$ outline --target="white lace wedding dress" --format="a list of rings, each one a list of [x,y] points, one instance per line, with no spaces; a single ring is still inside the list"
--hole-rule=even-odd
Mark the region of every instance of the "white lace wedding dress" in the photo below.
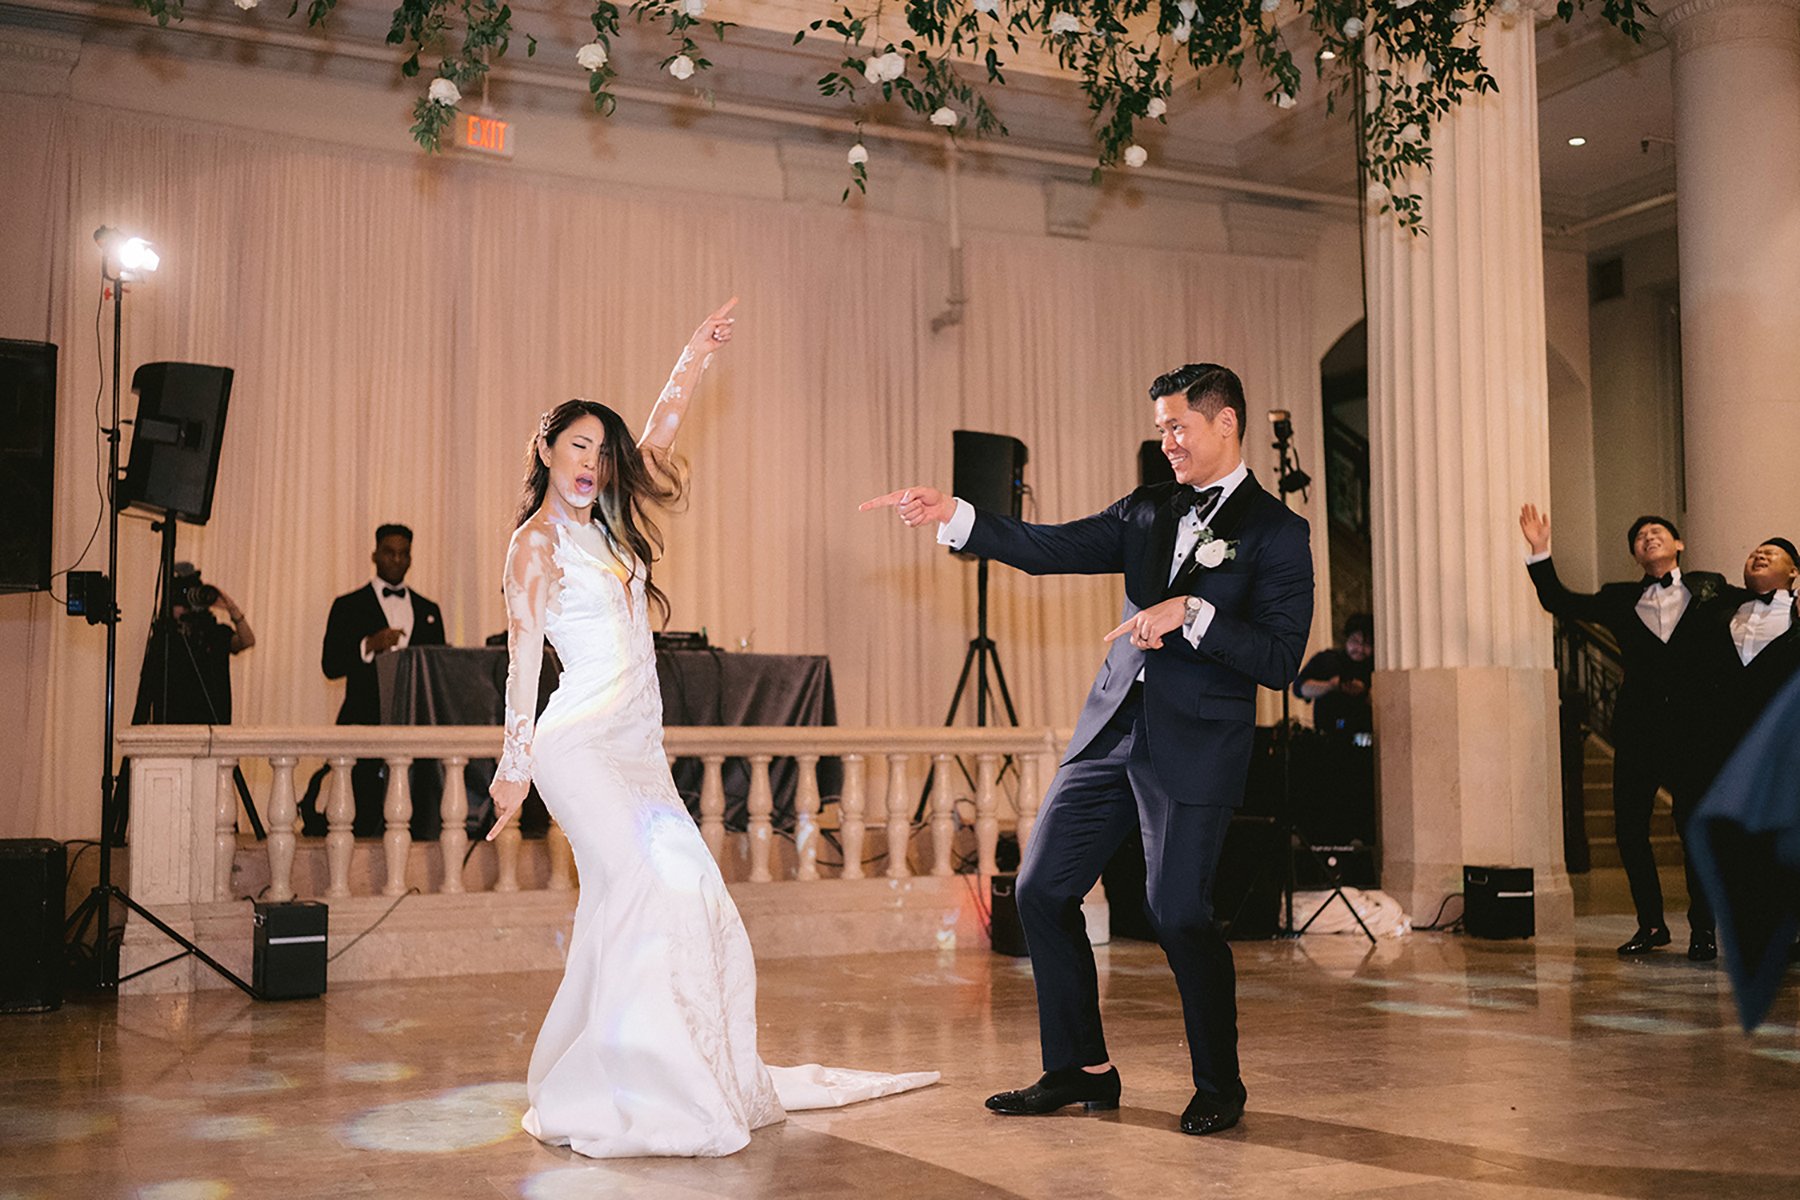
[[[727,1155],[748,1145],[751,1130],[783,1119],[785,1110],[839,1106],[934,1083],[937,1073],[890,1075],[819,1067],[769,1068],[758,1057],[754,965],[747,933],[713,861],[673,784],[664,751],[660,694],[641,572],[623,566],[598,525],[532,522],[517,533],[508,576],[539,603],[508,603],[511,657],[503,778],[531,778],[573,847],[581,887],[564,975],[529,1062],[526,1128],[533,1136],[592,1157]],[[562,660],[561,682],[533,727],[542,643],[546,634]]]

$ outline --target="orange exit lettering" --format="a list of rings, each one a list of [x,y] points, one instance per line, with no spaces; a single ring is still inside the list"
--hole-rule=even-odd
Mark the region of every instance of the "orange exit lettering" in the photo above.
[[[510,154],[511,149],[509,145],[510,125],[504,120],[465,113],[462,144],[471,149],[500,154]]]

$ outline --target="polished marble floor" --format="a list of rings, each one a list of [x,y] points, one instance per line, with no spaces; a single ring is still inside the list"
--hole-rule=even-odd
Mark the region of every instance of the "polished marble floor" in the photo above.
[[[1622,963],[1611,949],[1630,930],[1604,878],[1585,885],[1574,942],[1492,943],[1421,933],[1371,949],[1347,936],[1237,945],[1248,1114],[1239,1129],[1209,1139],[1186,1138],[1173,1125],[1189,1094],[1174,988],[1155,946],[1122,941],[1101,952],[1109,1036],[1126,1084],[1117,1114],[1005,1120],[982,1111],[984,1095],[1036,1076],[1034,1008],[1027,965],[978,950],[765,963],[761,980],[762,1049],[767,1060],[943,1071],[938,1087],[835,1112],[798,1114],[728,1160],[592,1162],[539,1145],[517,1129],[530,1041],[557,980],[544,974],[340,986],[321,1000],[262,1005],[223,991],[187,998],[73,1002],[57,1014],[0,1017],[0,1197],[132,1197],[143,1200],[523,1197],[527,1198],[1006,1197],[1154,1200],[1163,1197],[1632,1197],[1800,1197],[1800,1007],[1791,991],[1755,1037],[1737,1030],[1721,972],[1671,953]]]

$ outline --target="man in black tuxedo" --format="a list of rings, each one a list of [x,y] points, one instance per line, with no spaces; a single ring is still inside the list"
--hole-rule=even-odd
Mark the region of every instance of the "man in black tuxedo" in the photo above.
[[[385,524],[378,527],[372,561],[377,572],[372,582],[333,601],[323,642],[322,667],[327,679],[345,679],[345,694],[336,722],[341,725],[373,725],[382,723],[375,660],[381,654],[411,646],[445,645],[444,625],[439,607],[404,584],[411,564],[412,530],[401,524]],[[386,828],[383,813],[386,767],[380,759],[359,760],[351,773],[356,807],[354,830],[357,837],[380,837]],[[416,787],[412,830],[415,838],[435,838],[440,821],[436,808]],[[311,826],[317,819],[316,810],[305,813]]]
[[[1649,831],[1657,791],[1665,786],[1673,797],[1683,792],[1685,758],[1695,751],[1694,731],[1682,726],[1678,704],[1687,680],[1685,644],[1699,626],[1694,616],[1725,587],[1723,577],[1711,572],[1683,573],[1678,562],[1684,545],[1672,520],[1650,515],[1639,517],[1628,531],[1628,547],[1644,574],[1639,581],[1609,583],[1593,594],[1572,593],[1560,583],[1550,556],[1549,516],[1528,503],[1521,510],[1520,525],[1529,546],[1528,570],[1543,608],[1560,619],[1592,622],[1608,629],[1620,647],[1624,676],[1615,704],[1612,723],[1615,836],[1636,910],[1638,929],[1617,951],[1621,956],[1644,955],[1671,942]],[[1690,957],[1705,958],[1713,939],[1711,914],[1690,875]]]
[[[1121,1087],[1103,1038],[1096,972],[1080,905],[1114,852],[1138,828],[1145,844],[1147,907],[1180,989],[1196,1092],[1179,1123],[1185,1133],[1208,1134],[1232,1127],[1242,1116],[1246,1097],[1238,1063],[1234,968],[1230,949],[1213,922],[1211,896],[1217,863],[1233,812],[1242,802],[1252,750],[1257,685],[1282,689],[1294,678],[1309,632],[1315,595],[1308,523],[1259,486],[1241,460],[1246,401],[1236,374],[1214,364],[1193,364],[1159,377],[1149,391],[1175,481],[1142,487],[1096,515],[1062,525],[1036,525],[976,510],[931,488],[911,488],[865,504],[895,506],[906,524],[938,523],[940,542],[1032,573],[1121,574],[1125,585],[1123,613],[1031,838],[1016,892],[1036,980],[1044,1074],[1035,1085],[990,1097],[987,1108],[1006,1115],[1041,1115],[1075,1103],[1090,1109],[1117,1108]]]
[[[1692,773],[1676,795],[1676,819],[1686,833],[1691,815],[1737,747],[1790,678],[1800,672],[1800,617],[1796,613],[1797,552],[1792,540],[1775,536],[1752,548],[1743,568],[1744,587],[1728,587],[1695,613],[1695,634],[1685,642],[1691,686],[1686,689],[1683,720],[1695,733],[1695,750],[1688,758]],[[1716,945],[1709,937],[1701,959],[1716,957]]]

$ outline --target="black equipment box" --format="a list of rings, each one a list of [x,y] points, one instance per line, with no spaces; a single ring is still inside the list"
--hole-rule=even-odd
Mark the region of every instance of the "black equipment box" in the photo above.
[[[1018,912],[1015,893],[1017,876],[997,874],[990,879],[990,942],[994,952],[1014,957],[1026,957],[1028,951],[1021,921]]]
[[[280,903],[256,903],[254,919],[253,986],[258,998],[268,1000],[317,997],[326,991],[328,906],[311,900]]]
[[[1532,868],[1464,866],[1464,927],[1471,936],[1489,939],[1531,938],[1535,933],[1535,900],[1534,877]]]
[[[54,1012],[63,1004],[64,935],[66,852],[62,843],[43,839],[0,840],[0,1013]]]

